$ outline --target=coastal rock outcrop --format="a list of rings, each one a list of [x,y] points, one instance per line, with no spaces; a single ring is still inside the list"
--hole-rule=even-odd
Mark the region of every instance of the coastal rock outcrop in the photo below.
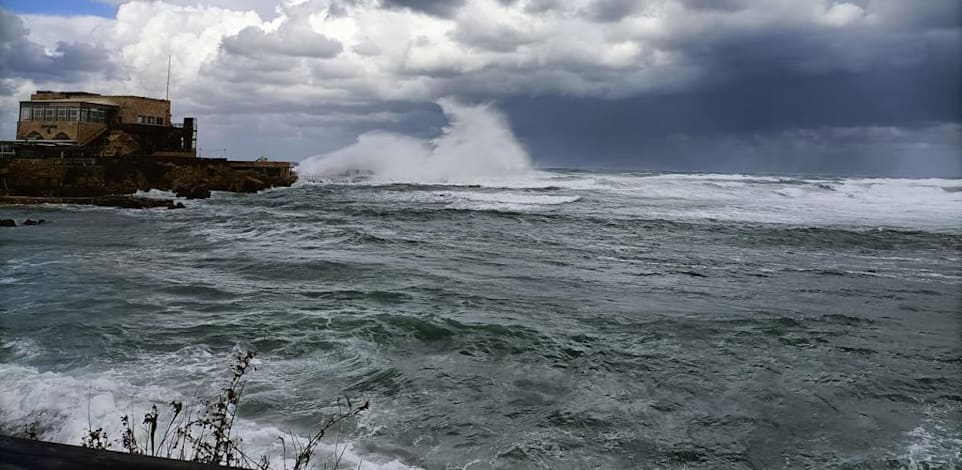
[[[239,162],[215,159],[150,157],[146,158],[119,158],[94,157],[90,158],[18,158],[0,159],[0,196],[43,198],[98,198],[108,196],[125,195],[153,189],[171,191],[181,197],[192,199],[210,198],[211,191],[222,191],[250,193],[278,186],[289,186],[297,179],[285,162]]]
[[[174,190],[175,194],[179,197],[183,197],[189,199],[205,199],[210,197],[211,193],[209,189],[203,186],[194,186],[190,187],[175,187]]]
[[[0,205],[24,205],[53,204],[73,204],[135,209],[158,208],[166,208],[171,209],[184,208],[183,204],[170,199],[157,199],[123,195],[107,195],[109,196],[86,197],[66,197],[44,196],[40,197],[18,196],[0,196]],[[43,219],[31,223],[25,223],[25,225],[37,225],[47,222]],[[3,219],[13,225],[4,225],[0,221],[0,226],[16,226],[14,221],[10,219]]]

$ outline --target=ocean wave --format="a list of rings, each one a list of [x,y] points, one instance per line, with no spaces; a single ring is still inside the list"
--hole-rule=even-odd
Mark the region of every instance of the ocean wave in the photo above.
[[[122,436],[121,415],[132,413],[135,417],[146,412],[153,403],[165,413],[166,404],[173,400],[184,401],[187,407],[198,404],[195,397],[164,387],[152,385],[136,385],[119,378],[116,374],[92,373],[77,376],[52,372],[42,372],[34,368],[14,364],[0,363],[0,376],[5,377],[0,383],[0,429],[18,432],[36,423],[41,439],[66,444],[79,445],[90,427],[102,427],[110,438]],[[235,434],[243,439],[242,449],[250,456],[268,456],[274,469],[294,465],[290,453],[292,434],[273,426],[239,417],[234,427]],[[327,460],[336,451],[343,452],[343,461],[351,468],[393,470],[417,468],[406,465],[395,459],[360,452],[355,443],[341,438],[340,444],[326,439],[318,448],[316,458],[320,461]],[[284,448],[279,438],[288,439],[288,460],[283,459]],[[306,437],[293,435],[297,440],[306,441]]]
[[[944,413],[934,409],[924,422],[907,433],[907,444],[903,453],[897,456],[897,461],[901,462],[907,469],[916,470],[935,468],[959,468],[962,464],[962,440],[949,429],[942,416]]]
[[[458,204],[478,202],[494,204],[502,204],[508,206],[547,205],[553,205],[568,204],[579,201],[583,198],[575,195],[571,196],[535,195],[522,193],[508,192],[442,192],[440,193],[433,193],[428,197],[440,202],[454,204]]]

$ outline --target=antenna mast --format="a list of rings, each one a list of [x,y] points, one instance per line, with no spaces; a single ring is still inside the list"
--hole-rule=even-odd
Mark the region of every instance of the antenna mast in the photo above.
[[[172,54],[170,52],[168,56],[167,80],[166,85],[165,100],[169,101],[169,92],[170,82],[171,62],[171,58]]]

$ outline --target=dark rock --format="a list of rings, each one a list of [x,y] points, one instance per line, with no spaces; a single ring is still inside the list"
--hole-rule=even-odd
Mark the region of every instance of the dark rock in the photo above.
[[[0,227],[16,227],[16,222],[12,219],[0,219]]]
[[[114,195],[112,196],[88,197],[36,197],[14,196],[0,196],[0,206],[7,205],[21,205],[56,204],[74,204],[137,209],[153,208],[174,206],[174,201],[169,199],[156,199],[122,195]],[[36,221],[29,221],[26,225],[35,225],[47,223],[43,218]]]
[[[180,202],[173,203],[172,201],[172,203],[169,207],[168,205],[168,209],[181,209],[185,208],[184,204]]]
[[[23,223],[24,226],[28,226],[39,225],[39,222],[31,219],[26,219]]]
[[[179,197],[184,197],[188,199],[205,199],[211,196],[210,190],[204,186],[193,186],[191,187],[182,187],[174,189],[175,194]]]
[[[172,207],[173,201],[166,199],[154,199],[126,196],[105,196],[107,197],[96,198],[91,201],[91,204],[99,206],[140,209],[160,207]]]
[[[150,470],[240,470],[236,467],[218,466],[139,455],[51,443],[28,439],[0,435],[0,466],[5,470],[46,470],[61,469],[84,470],[116,470],[127,469]]]

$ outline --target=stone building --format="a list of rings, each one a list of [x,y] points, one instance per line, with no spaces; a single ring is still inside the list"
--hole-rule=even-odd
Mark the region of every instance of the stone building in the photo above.
[[[36,91],[28,101],[21,101],[16,140],[35,147],[56,145],[60,148],[83,149],[83,153],[98,156],[143,156],[196,157],[194,119],[187,118],[179,125],[172,122],[170,110],[170,100],[133,96],[108,96],[85,92]]]
[[[158,189],[169,190],[186,197],[208,197],[212,190],[252,192],[276,186],[290,186],[296,179],[289,162],[265,161],[230,161],[225,158],[197,158],[196,143],[197,130],[194,118],[184,118],[183,123],[172,122],[170,101],[136,96],[108,96],[85,92],[38,91],[21,103],[15,141],[0,141],[0,196],[53,197],[90,197],[132,193],[138,190]]]

